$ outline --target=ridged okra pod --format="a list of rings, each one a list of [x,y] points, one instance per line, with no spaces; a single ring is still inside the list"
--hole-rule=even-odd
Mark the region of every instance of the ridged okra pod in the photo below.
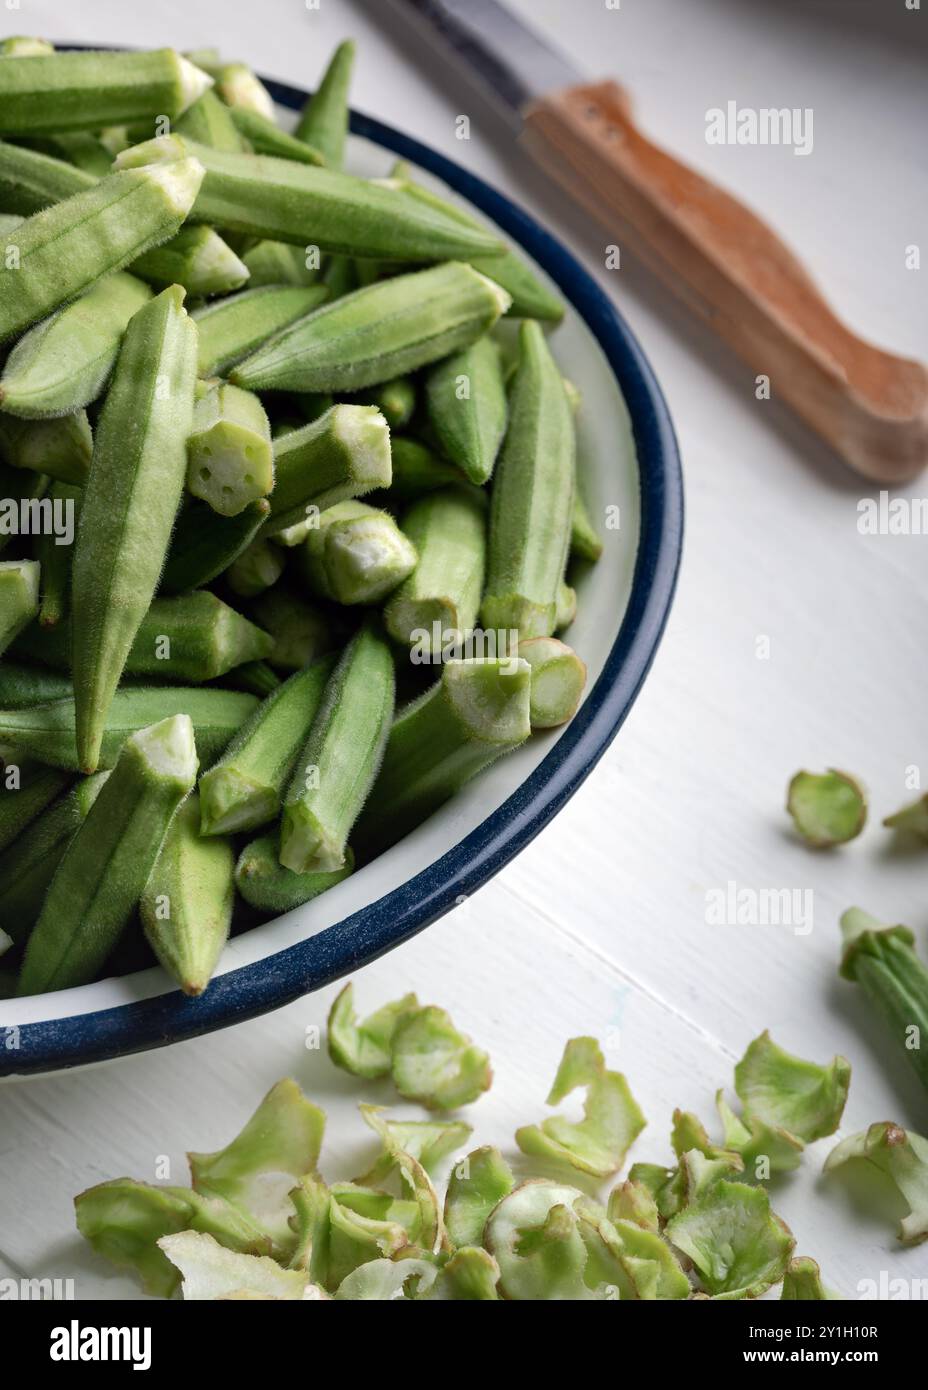
[[[391,431],[404,429],[414,416],[417,400],[417,392],[415,382],[408,376],[400,376],[362,393],[361,402],[377,406],[386,419]]]
[[[522,638],[551,635],[556,627],[558,590],[562,581],[570,538],[573,504],[575,452],[573,419],[560,375],[537,323],[525,322],[520,331],[521,356],[512,389],[506,439],[494,474],[491,511],[486,588],[482,608],[483,623],[489,629],[518,630]]]
[[[35,556],[41,566],[39,623],[42,628],[56,627],[67,614],[73,549],[73,528],[76,524],[83,498],[83,487],[55,481],[47,494],[53,509],[57,508],[65,523],[65,532],[61,535],[45,531],[34,540]]]
[[[0,919],[15,942],[23,941],[39,915],[49,884],[69,842],[85,818],[108,774],[99,773],[87,778],[80,778],[28,825],[0,855]]]
[[[391,495],[400,500],[411,500],[437,489],[466,482],[465,475],[455,466],[449,463],[420,440],[394,435],[391,439],[391,455],[392,475],[390,489]]]
[[[328,291],[322,286],[307,286],[275,285],[246,290],[194,311],[192,316],[198,329],[198,370],[201,377],[221,376],[233,365],[251,353],[266,339],[318,307],[326,299]]]
[[[249,269],[227,243],[211,228],[204,226],[182,227],[169,241],[143,254],[132,262],[132,273],[159,286],[181,285],[191,297],[205,297],[227,293],[239,289],[249,281]]]
[[[285,389],[299,391],[360,390],[422,367],[474,342],[491,328],[508,305],[508,297],[495,283],[461,262],[451,262],[377,283],[351,293],[287,328],[236,366],[231,376],[238,384],[256,389]]]
[[[424,655],[463,640],[476,624],[483,585],[486,549],[486,498],[476,490],[450,488],[433,492],[413,503],[402,517],[402,530],[419,553],[415,570],[390,597],[383,614],[387,630],[397,642],[415,647]]]
[[[240,133],[233,119],[230,107],[218,96],[213,88],[207,88],[201,95],[172,125],[177,134],[212,148],[233,152],[242,152],[248,150],[248,143]]]
[[[234,669],[227,679],[227,683],[236,689],[255,695],[262,699],[273,693],[283,682],[268,662],[258,662],[246,663]]]
[[[196,996],[205,991],[229,934],[234,900],[234,855],[229,840],[217,837],[207,839],[199,834],[200,808],[195,792],[183,802],[170,824],[140,901],[140,914],[146,936],[160,963],[187,995]]]
[[[243,253],[242,260],[248,271],[250,287],[293,285],[304,286],[314,284],[319,280],[321,272],[320,258],[315,248],[305,248],[278,241],[260,240]]]
[[[78,299],[26,332],[9,353],[0,381],[0,404],[4,412],[29,419],[68,415],[91,403],[100,395],[112,371],[123,334],[133,314],[152,297],[148,286],[132,275],[120,271],[99,281]]]
[[[518,654],[531,667],[530,721],[533,729],[555,727],[568,721],[576,711],[586,683],[587,672],[585,664],[569,646],[553,637],[537,637],[519,643]]]
[[[267,914],[278,915],[296,908],[313,899],[349,876],[354,866],[354,858],[350,847],[346,852],[345,864],[338,870],[331,872],[295,873],[280,864],[278,856],[278,836],[276,832],[262,836],[248,844],[241,853],[235,869],[235,884],[242,898],[252,907]]]
[[[94,175],[52,155],[21,146],[0,141],[0,208],[4,212],[29,216],[58,202],[95,187],[97,179]]]
[[[222,381],[196,400],[190,434],[187,443],[187,490],[204,501],[222,517],[234,517],[259,498],[267,496],[274,487],[274,462],[269,421],[260,399],[252,393]]]
[[[220,517],[205,502],[193,501],[181,509],[160,583],[161,593],[175,594],[202,587],[223,573],[227,574],[250,547],[270,512],[270,505],[266,498],[258,498],[233,517]]]
[[[333,637],[329,621],[317,608],[282,585],[278,585],[253,599],[249,612],[261,627],[270,632],[274,640],[274,648],[268,659],[271,665],[284,670],[297,671],[333,648]]]
[[[166,49],[146,52],[58,52],[0,64],[0,134],[26,136],[72,130],[97,130],[108,125],[131,124],[160,113],[173,121],[209,87],[212,79],[175,51]]]
[[[270,499],[271,514],[264,528],[266,535],[276,534],[340,502],[389,486],[391,479],[390,437],[387,422],[375,406],[339,404],[334,406],[318,419],[275,440],[274,447],[275,483]]]
[[[27,559],[0,563],[0,654],[4,651],[24,628],[37,616],[39,609],[40,564]]]
[[[572,556],[594,563],[600,558],[603,548],[603,543],[596,531],[581,492],[578,486],[575,490],[571,524],[570,551]]]
[[[72,692],[72,684],[69,676],[41,668],[33,668],[5,657],[0,664],[0,710],[7,711],[29,708],[70,696]]]
[[[143,891],[175,811],[193,786],[198,766],[193,727],[188,716],[176,714],[138,732],[127,741],[112,772],[66,850],[51,883],[40,916],[29,939],[17,990],[20,996],[72,987],[94,979],[114,947]]]
[[[484,336],[468,347],[437,364],[427,376],[426,393],[429,421],[447,458],[462,469],[471,482],[482,486],[490,477],[505,433],[507,413],[507,397],[500,350],[494,339]]]
[[[512,657],[451,660],[443,664],[441,679],[423,696],[399,712],[391,730],[381,770],[357,829],[356,843],[367,854],[377,853],[412,830],[462,787],[475,774],[529,737],[530,669],[525,661]]]
[[[268,155],[316,166],[323,165],[327,162],[321,152],[307,143],[284,131],[272,120],[254,111],[241,107],[231,107],[230,113],[237,130],[256,154]]]
[[[293,675],[261,703],[230,744],[220,760],[200,779],[200,824],[203,835],[220,835],[236,833],[263,825],[277,816],[295,761],[306,742],[334,664],[334,657],[322,657]]]
[[[72,581],[73,652],[78,744],[83,771],[96,769],[108,709],[134,640],[157,588],[186,476],[186,441],[191,425],[196,365],[196,331],[183,308],[183,290],[173,286],[144,306],[129,323],[101,417],[78,531]]]
[[[354,500],[339,503],[323,511],[297,552],[298,562],[305,581],[317,595],[345,605],[370,605],[379,603],[411,574],[418,560],[415,547],[399,528],[390,514]]]
[[[0,340],[11,337],[81,294],[102,276],[121,269],[135,258],[174,235],[190,210],[202,178],[202,167],[193,159],[180,159],[170,163],[123,170],[108,176],[92,187],[30,217],[5,238],[0,248]]]
[[[86,412],[82,409],[68,415],[44,419],[24,419],[0,413],[0,459],[11,466],[65,482],[80,485],[85,484],[89,471],[93,444],[92,433]]]
[[[67,785],[70,779],[67,774],[28,758],[22,758],[14,749],[4,748],[0,754],[0,849],[5,849],[42,813]]]
[[[229,567],[226,577],[226,583],[235,594],[249,598],[257,596],[275,584],[283,572],[285,561],[281,548],[264,539],[254,539]],[[269,510],[269,504],[265,502],[265,521]]]
[[[387,643],[368,622],[346,648],[328,684],[305,745],[296,761],[283,806],[279,854],[281,865],[297,873],[332,872],[344,867],[348,837],[380,768],[394,710],[395,686],[393,659]]]
[[[346,40],[337,46],[316,90],[303,109],[295,131],[296,138],[306,142],[320,152],[327,166],[334,169],[342,167],[349,122],[348,94],[355,55],[355,46],[352,40]]]
[[[88,132],[61,132],[55,135],[47,137],[35,145],[55,158],[61,159],[96,178],[103,178],[111,171],[112,159],[111,153],[97,136]]]
[[[141,729],[168,715],[187,714],[192,718],[201,765],[207,768],[220,754],[257,705],[255,696],[235,690],[192,686],[128,686],[117,690],[109,709],[101,747],[100,766],[112,768],[125,741]],[[79,772],[80,768],[77,748],[74,698],[68,696],[40,703],[0,710],[0,741],[53,767]]]

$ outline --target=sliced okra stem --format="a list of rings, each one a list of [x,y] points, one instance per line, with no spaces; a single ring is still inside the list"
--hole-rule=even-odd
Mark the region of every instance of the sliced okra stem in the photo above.
[[[380,768],[394,710],[395,684],[393,660],[389,647],[369,622],[349,643],[329,681],[306,742],[295,763],[282,812],[279,855],[281,864],[296,873],[333,872],[345,866],[347,840]]]
[[[186,713],[192,719],[202,766],[207,767],[220,754],[256,706],[256,697],[245,692],[208,687],[136,686],[117,689],[108,714],[101,749],[101,767],[112,767],[128,737],[165,716]],[[0,710],[0,741],[53,767],[79,771],[75,721],[75,700],[69,696],[30,706]]]
[[[249,273],[249,285],[253,288],[270,285],[296,285],[303,286],[315,284],[320,279],[321,263],[317,248],[305,248],[282,242],[263,239],[257,242],[243,254],[242,260]]]
[[[234,898],[234,855],[228,839],[201,837],[199,800],[194,792],[186,798],[171,822],[138,906],[145,934],[159,962],[187,995],[196,996],[205,991],[229,934]]]
[[[0,855],[0,917],[16,942],[23,941],[39,915],[50,882],[68,844],[85,818],[108,774],[104,772],[78,780],[32,821]]]
[[[333,645],[333,637],[330,625],[325,616],[315,607],[283,586],[278,585],[255,597],[250,606],[249,611],[257,623],[272,635],[275,645],[268,659],[272,666],[289,671],[299,671],[310,662],[330,651]]]
[[[205,501],[222,517],[235,517],[258,498],[267,496],[275,486],[273,454],[269,421],[260,399],[252,393],[221,381],[195,402],[191,431],[187,443],[187,491]]]
[[[69,676],[41,668],[34,668],[9,659],[5,656],[0,666],[0,710],[9,711],[28,708],[70,696],[72,692],[72,684]]]
[[[50,804],[69,784],[70,778],[68,774],[29,759],[22,759],[15,750],[4,748],[0,757],[0,850],[5,850]]]
[[[83,485],[87,480],[92,456],[93,444],[92,432],[86,412],[80,408],[72,414],[44,419],[25,419],[7,414],[0,414],[0,457],[8,465],[76,485]]]
[[[521,638],[552,635],[556,625],[558,593],[566,563],[572,517],[575,461],[574,424],[560,374],[537,323],[523,322],[520,332],[521,357],[512,388],[506,437],[494,475],[491,511],[486,589],[481,610],[485,627],[519,631]]]
[[[348,39],[338,45],[316,90],[303,109],[295,131],[296,138],[309,144],[319,151],[328,167],[339,170],[342,166],[349,122],[348,96],[355,54],[355,43]]]
[[[192,316],[198,329],[198,371],[202,377],[222,375],[233,365],[251,353],[269,337],[316,308],[326,299],[328,292],[323,286],[307,286],[275,285],[246,290],[194,311]]]
[[[212,84],[209,76],[170,48],[155,51],[59,52],[30,58],[28,62],[0,63],[0,134],[23,136],[74,130],[97,130],[103,127],[143,120],[155,112],[175,120]]]
[[[240,895],[249,905],[264,913],[278,915],[294,909],[313,899],[349,876],[355,866],[351,848],[346,851],[345,865],[333,872],[296,873],[281,865],[278,858],[278,837],[275,831],[253,841],[244,848],[235,868],[235,884]]]
[[[222,757],[200,780],[200,828],[203,836],[231,834],[261,826],[277,816],[297,758],[305,744],[334,664],[334,657],[321,657],[285,681],[260,705],[232,741]]]
[[[243,152],[248,150],[248,143],[240,133],[233,119],[230,107],[218,96],[213,88],[208,88],[173,124],[173,128],[179,135],[215,149],[231,152]]]
[[[423,656],[464,640],[476,625],[484,579],[486,547],[486,498],[478,492],[456,487],[433,492],[413,503],[402,518],[402,530],[415,547],[419,558],[415,569],[390,598],[383,613],[387,630],[396,641],[417,648]]]
[[[120,272],[101,279],[81,297],[38,324],[22,336],[9,354],[0,379],[0,404],[4,412],[30,419],[71,414],[95,400],[101,394],[115,362],[121,338],[132,315],[152,297],[149,287],[131,274]]]
[[[262,700],[281,686],[282,680],[266,661],[246,663],[233,669],[227,678],[227,683],[237,689],[255,695]]]
[[[31,560],[18,560],[0,563],[0,654],[4,651],[38,614],[39,606],[40,564]]]
[[[380,410],[390,427],[391,431],[405,428],[413,417],[417,401],[417,393],[414,381],[409,376],[400,376],[362,393],[361,400],[366,403],[374,405]]]
[[[310,144],[285,132],[273,121],[251,110],[241,107],[231,107],[230,114],[237,129],[254,152],[261,155],[268,155],[316,166],[324,165],[327,161],[321,152]]]
[[[0,141],[0,209],[7,213],[15,213],[29,216],[53,204],[94,187],[98,180],[93,175],[61,159],[29,148]]]
[[[77,710],[78,744],[83,771],[95,771],[109,706],[140,625],[147,612],[160,578],[187,471],[186,442],[191,426],[196,365],[196,329],[183,308],[183,290],[175,285],[141,308],[129,323],[98,426],[92,467],[85,491],[74,560],[72,586],[73,669]]]
[[[5,238],[0,250],[0,340],[15,335],[82,293],[104,275],[116,271],[174,234],[188,214],[202,179],[202,167],[193,159],[180,159],[170,163],[117,171],[92,187],[32,216]]]
[[[496,342],[487,335],[439,363],[429,372],[426,384],[426,396],[429,420],[444,453],[450,461],[460,467],[472,483],[481,485],[490,478],[505,433],[507,413],[506,389],[500,350]]]
[[[585,664],[569,646],[553,637],[537,637],[519,643],[518,653],[531,667],[530,720],[533,729],[555,727],[568,721],[576,711],[586,683],[587,672]]]
[[[181,713],[139,731],[127,740],[110,775],[67,848],[50,885],[41,914],[30,937],[18,985],[19,995],[69,988],[95,979],[119,938],[144,889],[175,811],[194,785],[198,766],[191,718]]]
[[[285,559],[281,548],[262,538],[253,540],[231,564],[226,574],[226,581],[230,589],[239,596],[250,598],[255,597],[274,585],[283,573]],[[265,503],[265,519],[271,508]]]
[[[401,584],[414,569],[417,561],[416,549],[388,513],[353,500],[339,503],[322,512],[316,525],[310,529],[297,554],[302,575],[313,592],[320,596],[345,605],[376,605]]]
[[[271,514],[264,528],[265,535],[276,534],[338,503],[390,485],[391,476],[390,437],[387,422],[375,406],[338,404],[334,406],[317,420],[274,440],[274,488],[270,497]]]
[[[466,482],[465,475],[455,466],[449,463],[421,441],[411,438],[393,436],[391,440],[391,453],[392,475],[390,492],[400,500],[410,500],[440,488]]]
[[[73,545],[73,532],[70,543],[59,544],[59,540],[67,540],[50,532],[44,532],[35,539],[35,555],[41,567],[39,623],[42,628],[56,627],[66,616],[68,607]],[[75,525],[82,505],[83,488],[71,484],[54,482],[49,490],[48,497],[54,507],[62,509],[66,522],[70,513],[70,526]]]
[[[423,696],[399,712],[390,733],[382,767],[353,839],[368,854],[377,853],[406,835],[460,789],[472,776],[529,737],[530,668],[526,662],[512,655],[504,658],[479,658],[443,663],[441,679]]]
[[[508,305],[508,296],[496,284],[466,265],[454,261],[355,290],[286,329],[233,368],[232,380],[250,388],[303,391],[358,390],[422,367],[474,342],[491,328]]]
[[[250,280],[248,268],[227,243],[211,228],[203,226],[183,228],[169,240],[133,261],[132,270],[134,274],[161,286],[180,284],[191,297],[205,297],[227,293],[240,288]]]
[[[269,514],[270,504],[264,497],[250,504],[234,517],[220,517],[206,503],[192,502],[181,509],[160,583],[162,593],[176,594],[203,587],[222,574],[228,575],[241,556],[246,553]]]

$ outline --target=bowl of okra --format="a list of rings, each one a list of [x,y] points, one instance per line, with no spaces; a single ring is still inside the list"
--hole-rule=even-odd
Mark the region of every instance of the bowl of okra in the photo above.
[[[521,209],[459,164],[348,106],[353,44],[340,44],[312,94],[259,77],[215,52],[59,50],[41,40],[0,41],[0,1025],[6,1033],[0,1076],[26,1076],[175,1042],[280,1006],[372,960],[458,906],[513,857],[564,804],[607,748],[643,684],[669,612],[682,542],[682,488],[671,418],[647,361],[614,305],[566,249]]]

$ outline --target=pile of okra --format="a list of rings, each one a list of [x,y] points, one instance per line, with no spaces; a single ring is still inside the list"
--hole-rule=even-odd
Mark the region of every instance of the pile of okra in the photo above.
[[[404,164],[373,180],[343,171],[352,44],[340,45],[292,134],[279,127],[268,91],[248,68],[208,52],[59,52],[40,39],[9,39],[0,44],[0,703],[0,943],[3,993],[30,994],[80,985],[156,958],[188,994],[203,992],[231,930],[304,904],[409,832],[491,761],[574,713],[586,679],[583,662],[559,637],[577,608],[567,565],[595,561],[601,547],[575,486],[575,388],[561,376],[543,332],[562,317],[562,304],[495,232],[420,184]]]

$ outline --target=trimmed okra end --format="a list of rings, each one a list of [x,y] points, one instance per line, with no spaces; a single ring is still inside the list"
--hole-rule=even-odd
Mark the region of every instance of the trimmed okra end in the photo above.
[[[528,738],[530,731],[530,705],[531,669],[527,661],[516,656],[500,658],[477,658],[447,661],[444,666],[442,685],[455,717],[472,739],[513,747]]]
[[[568,721],[577,710],[586,682],[587,672],[585,664],[571,647],[555,638],[539,637],[520,642],[517,654],[527,662],[531,669],[530,718],[532,729],[543,729],[555,727]]]
[[[862,832],[867,818],[866,791],[852,775],[831,768],[825,774],[814,774],[803,770],[794,775],[788,787],[787,809],[799,834],[808,845],[817,848],[827,848],[850,841]]]
[[[307,805],[299,800],[285,805],[281,823],[279,859],[282,866],[298,874],[336,872],[344,866],[345,854],[341,844],[331,841],[319,819]]]
[[[213,78],[183,55],[177,55],[179,70],[180,104],[178,116],[187,110],[203,93],[215,84]]]
[[[32,621],[39,611],[39,594],[40,564],[35,561],[24,560],[0,563],[0,652],[4,651],[21,631]]]
[[[273,819],[278,809],[278,795],[273,788],[246,776],[234,766],[220,764],[204,774],[200,782],[200,831],[203,836],[227,835],[255,828]]]
[[[148,770],[161,781],[189,789],[195,781],[198,765],[193,724],[187,714],[177,714],[140,730],[127,741],[126,749],[131,749]]]

